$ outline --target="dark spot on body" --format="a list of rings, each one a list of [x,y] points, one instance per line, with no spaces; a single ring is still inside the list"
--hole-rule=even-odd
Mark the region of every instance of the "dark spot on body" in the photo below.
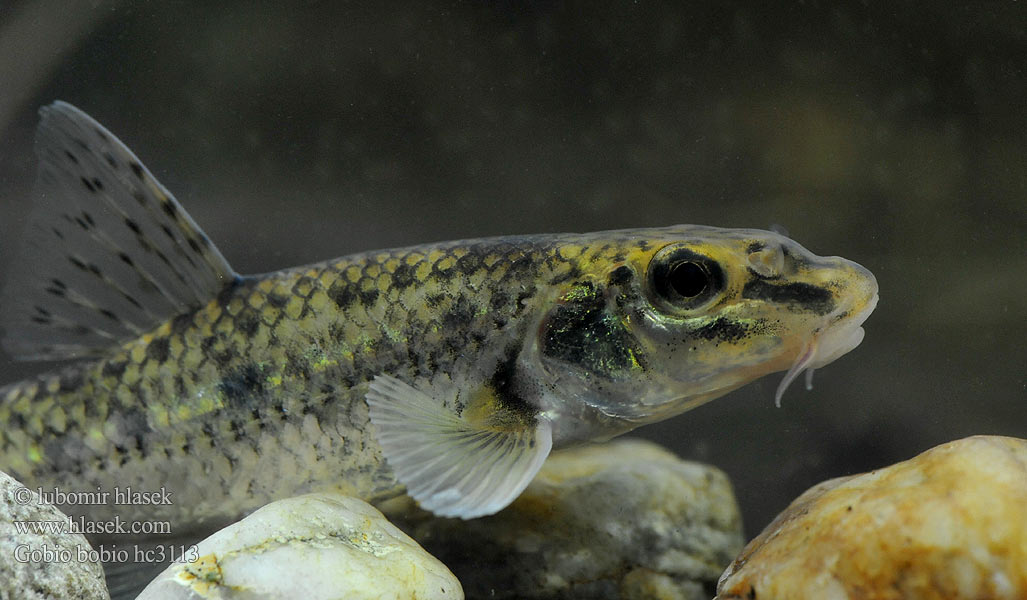
[[[283,373],[291,378],[303,380],[308,380],[310,376],[310,372],[308,363],[301,355],[290,352],[286,356],[286,362],[283,369]]]
[[[271,293],[267,295],[267,301],[272,307],[279,309],[283,309],[288,303],[290,297],[277,293]]]
[[[175,204],[172,200],[169,199],[162,202],[162,208],[166,215],[172,218],[176,218],[177,212],[177,208]]]
[[[141,165],[137,162],[134,161],[130,163],[130,168],[137,178],[142,179],[143,177],[143,169]]]
[[[136,234],[141,234],[141,229],[135,221],[130,218],[124,218],[124,222],[127,227]]]
[[[260,325],[260,321],[256,316],[247,312],[237,315],[235,323],[237,330],[247,337],[251,337],[255,335]]]
[[[327,291],[327,295],[334,301],[339,308],[345,308],[351,305],[356,300],[356,294],[351,285],[341,281],[337,281],[331,285]]]
[[[371,307],[377,299],[379,295],[379,291],[376,289],[372,289],[364,291],[360,291],[358,295],[362,304],[366,307]]]
[[[193,313],[185,313],[175,317],[171,322],[170,328],[172,333],[176,335],[181,335],[193,325]]]
[[[440,261],[433,264],[429,277],[442,282],[448,282],[452,277],[453,273],[453,269],[440,269],[439,266]]]
[[[82,372],[77,369],[61,372],[59,379],[59,386],[60,392],[65,393],[73,392],[82,387],[84,379]]]
[[[111,377],[116,379],[120,379],[124,373],[128,365],[128,362],[124,360],[119,360],[115,361],[111,361],[104,363],[101,372],[104,377]]]
[[[613,286],[620,286],[628,284],[633,278],[634,274],[631,268],[625,265],[621,265],[611,272],[608,277],[608,285]]]
[[[458,259],[455,263],[454,268],[458,271],[467,275],[470,275],[482,268],[482,256],[477,252],[472,250]]]
[[[727,342],[735,342],[745,337],[749,332],[749,327],[738,322],[721,317],[710,323],[692,331],[691,335],[702,339],[711,341],[716,340]]]
[[[236,419],[232,419],[230,422],[230,430],[234,436],[234,441],[238,442],[246,437],[246,429],[245,424],[242,420]]]
[[[65,152],[66,157],[72,162],[77,165],[79,162],[76,156],[71,152],[67,150]]]
[[[137,449],[143,451],[142,438],[147,433],[151,431],[148,421],[147,414],[144,409],[135,406],[131,406],[120,409],[108,417],[108,419],[115,421],[117,425],[119,433],[126,437],[135,437]]]
[[[99,178],[93,177],[92,182],[93,186],[98,190],[103,190],[104,186],[102,182]]]
[[[638,241],[636,245],[642,252],[648,251],[651,246],[648,240],[643,239]]]
[[[170,343],[168,337],[159,337],[152,340],[148,345],[146,349],[146,353],[147,357],[160,363],[164,363],[168,360],[170,351]]]
[[[750,243],[747,247],[746,252],[751,254],[752,253],[758,252],[762,250],[766,247],[765,243],[759,241],[755,241]]]
[[[238,406],[257,396],[264,393],[264,379],[260,370],[254,364],[246,364],[226,374],[219,383],[218,387],[230,405]]]
[[[102,154],[109,166],[113,169],[117,169],[118,165],[117,161],[114,157],[110,152],[104,151]]]
[[[552,285],[558,285],[577,278],[581,275],[581,272],[577,265],[572,265],[568,271],[552,278],[549,283]]]
[[[105,142],[109,142],[110,141],[108,136],[103,130],[99,128],[95,128],[95,131],[98,136],[101,140]]]
[[[164,233],[169,239],[174,240],[175,238],[174,234],[172,230],[168,225],[162,223],[161,228]]]
[[[328,330],[328,334],[331,339],[336,342],[344,342],[345,335],[343,327],[338,324],[333,322],[329,326]]]
[[[64,236],[62,232],[56,228],[52,228],[52,231],[58,239],[64,240]]]
[[[201,248],[197,240],[191,237],[187,237],[187,242],[190,248],[194,253],[199,254],[201,253]]]
[[[232,363],[235,356],[234,351],[226,349],[225,350],[215,351],[209,354],[209,355],[214,362],[216,366],[222,369],[228,368]]]
[[[116,314],[108,309],[99,309],[99,313],[105,317],[113,321],[118,322],[120,321]]]
[[[84,177],[80,177],[80,180],[84,186],[89,192],[94,193],[96,192],[96,188],[94,187],[93,183]]]
[[[475,308],[471,302],[466,298],[461,296],[454,303],[450,310],[446,311],[441,317],[441,323],[444,329],[451,332],[467,331],[468,326],[472,323],[475,313]]]
[[[570,298],[553,309],[543,325],[542,354],[586,370],[597,376],[608,379],[622,378],[637,364],[639,368],[646,370],[644,354],[616,315],[609,314],[606,308],[606,300],[591,282],[577,282],[575,286],[575,293]]]
[[[24,428],[26,424],[25,417],[20,412],[12,411],[8,415],[8,419],[5,426],[10,428],[11,431]]]
[[[445,295],[440,293],[435,293],[426,295],[425,300],[425,304],[428,308],[433,309],[437,309],[441,305],[445,298]]]
[[[216,303],[220,306],[227,306],[235,295],[238,287],[251,280],[247,278],[235,277],[219,292],[216,298]]]
[[[804,283],[793,283],[781,285],[776,285],[758,279],[747,282],[742,291],[742,298],[759,300],[788,305],[794,309],[809,311],[819,315],[828,314],[834,307],[834,301],[832,293],[827,289]]]
[[[504,359],[500,361],[488,384],[495,393],[501,405],[506,409],[532,419],[538,413],[537,409],[527,402],[518,390],[517,381],[517,361],[519,354],[519,346],[513,345],[506,350]]]
[[[119,252],[118,256],[120,260],[126,264],[126,265],[134,267],[134,263],[130,256],[123,252]]]
[[[146,204],[146,198],[145,194],[141,191],[133,188],[131,192],[132,197],[136,200],[138,204],[142,206]]]
[[[510,295],[501,291],[496,291],[491,296],[489,300],[490,308],[494,311],[499,311],[505,308],[510,303]]]
[[[402,291],[414,283],[414,268],[404,262],[397,266],[395,270],[392,274],[392,285],[398,290]]]
[[[251,411],[250,415],[253,422],[257,424],[258,429],[263,430],[265,429],[267,425],[259,407],[254,407]]]

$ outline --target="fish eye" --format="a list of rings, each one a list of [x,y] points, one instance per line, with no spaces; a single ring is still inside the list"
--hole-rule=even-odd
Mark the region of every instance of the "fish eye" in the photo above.
[[[671,267],[667,277],[669,286],[680,295],[687,299],[694,298],[703,292],[709,284],[709,273],[700,263],[685,261],[676,264]]]
[[[724,274],[718,263],[711,258],[685,248],[672,247],[660,251],[651,261],[648,275],[650,292],[654,301],[673,312],[698,308],[707,302],[724,289]]]

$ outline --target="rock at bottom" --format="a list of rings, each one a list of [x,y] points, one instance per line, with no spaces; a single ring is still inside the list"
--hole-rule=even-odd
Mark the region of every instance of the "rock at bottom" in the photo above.
[[[494,516],[468,521],[436,518],[410,507],[409,500],[389,506],[386,512],[455,572],[469,598],[564,598],[709,599],[718,574],[743,545],[740,517],[728,478],[716,468],[684,461],[655,444],[631,439],[554,453],[533,482],[513,504]]]
[[[750,543],[721,578],[718,599],[800,600],[807,599],[912,600],[1027,599],[1027,440],[980,435],[941,445],[905,462],[865,474],[826,481],[805,492]]]
[[[82,534],[25,531],[25,527],[35,524],[67,523],[68,518],[51,504],[43,502],[35,491],[30,490],[5,473],[0,472],[0,600],[40,600],[54,598],[74,598],[84,600],[107,600],[109,597],[100,563],[88,560],[93,550]]]
[[[403,599],[416,598],[424,600],[460,600],[464,597],[460,584],[444,565],[428,554],[371,506],[355,498],[330,494],[311,494],[270,503],[242,520],[219,531],[197,545],[198,559],[190,563],[173,565],[150,583],[137,600],[184,600],[188,599],[255,600]]]

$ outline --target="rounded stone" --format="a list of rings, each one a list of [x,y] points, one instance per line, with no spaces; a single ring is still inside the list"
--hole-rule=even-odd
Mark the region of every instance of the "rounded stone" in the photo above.
[[[379,511],[359,499],[333,494],[310,494],[271,503],[198,543],[193,562],[171,566],[147,586],[137,600],[183,600],[190,599],[249,600],[277,599],[330,600],[392,599],[463,600],[461,585],[444,565],[427,553],[405,534],[386,520]]]
[[[802,600],[809,599],[968,600],[986,598],[997,600],[1027,598],[1027,467],[1027,440],[1004,437],[978,436],[943,444],[907,461],[868,473],[826,481],[805,492],[751,542],[723,575],[718,590],[718,599]]]
[[[39,495],[5,473],[0,472],[0,583],[0,600],[41,600],[55,598],[74,598],[84,600],[109,600],[101,564],[89,560],[92,548],[82,535],[55,531],[56,526],[66,530],[69,525],[68,517],[52,505],[42,501]]]

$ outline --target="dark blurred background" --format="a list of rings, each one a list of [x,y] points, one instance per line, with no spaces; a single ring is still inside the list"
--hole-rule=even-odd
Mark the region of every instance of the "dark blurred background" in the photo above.
[[[680,417],[639,431],[689,458],[715,463],[732,476],[752,536],[794,497],[819,480],[887,465],[945,441],[981,433],[1027,436],[1027,8],[1023,2],[959,3],[763,2],[404,2],[365,4],[326,2],[80,2],[4,0],[0,16],[0,270],[10,260],[31,201],[33,132],[38,107],[59,98],[80,106],[123,139],[176,195],[240,272],[263,272],[370,248],[485,235],[605,229],[683,223],[765,228],[777,224],[815,253],[843,255],[870,268],[879,278],[882,299],[860,348],[818,373],[812,393],[793,385],[779,410],[772,403],[776,375]],[[0,357],[0,383],[44,369]]]

